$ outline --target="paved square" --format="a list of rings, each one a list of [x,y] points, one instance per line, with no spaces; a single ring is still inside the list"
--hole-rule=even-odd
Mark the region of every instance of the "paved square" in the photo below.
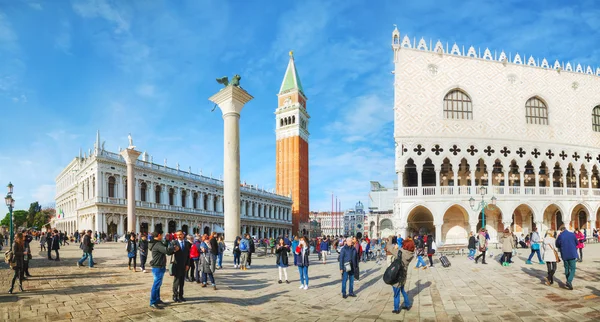
[[[277,283],[278,277],[274,257],[253,259],[252,269],[245,271],[233,270],[230,258],[224,258],[225,268],[216,272],[217,291],[186,282],[185,293],[188,302],[180,304],[170,304],[163,310],[153,310],[148,307],[152,275],[128,271],[124,244],[107,243],[95,246],[95,258],[98,264],[96,269],[76,268],[76,258],[80,258],[81,252],[75,244],[63,247],[60,262],[47,261],[42,253],[35,253],[30,272],[35,276],[24,282],[25,293],[7,294],[12,276],[4,263],[1,272],[0,321],[81,321],[86,320],[117,321],[258,321],[522,321],[600,321],[600,278],[597,272],[600,244],[586,245],[584,256],[585,262],[578,264],[573,292],[557,286],[547,287],[542,282],[547,266],[538,264],[524,265],[528,250],[521,250],[512,267],[503,267],[488,258],[488,265],[475,264],[465,258],[450,257],[453,267],[446,269],[437,263],[435,268],[424,270],[410,269],[407,287],[414,307],[397,315],[391,313],[393,308],[391,287],[384,284],[381,278],[384,266],[371,262],[361,265],[361,280],[354,285],[358,297],[345,299],[341,297],[339,271],[334,260],[325,265],[318,263],[315,255],[309,270],[310,284],[308,290],[299,290],[298,273],[294,267],[289,268],[290,285]],[[160,296],[165,300],[171,300],[171,278],[167,273]],[[564,280],[564,269],[560,263],[556,276],[560,286]]]

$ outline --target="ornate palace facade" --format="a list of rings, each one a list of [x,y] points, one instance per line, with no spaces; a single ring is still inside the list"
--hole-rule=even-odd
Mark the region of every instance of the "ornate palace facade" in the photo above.
[[[180,229],[189,233],[223,232],[223,181],[177,169],[152,163],[145,152],[136,164],[136,196],[136,215],[139,226],[135,228],[137,232],[159,231],[172,232]],[[56,207],[61,216],[53,221],[52,226],[71,233],[77,230],[91,230],[121,235],[130,230],[127,226],[126,186],[128,182],[125,162],[119,154],[107,151],[100,147],[100,139],[98,134],[94,150],[87,155],[77,157],[56,177]],[[291,233],[292,210],[292,200],[288,197],[275,194],[243,184],[241,188],[241,233],[247,232],[256,237],[275,237]]]
[[[466,244],[469,231],[476,231],[482,222],[479,213],[471,208],[469,199],[490,201],[493,196],[498,204],[485,210],[485,224],[494,242],[500,230],[509,227],[517,233],[529,233],[535,225],[542,231],[564,225],[569,229],[598,227],[597,215],[600,207],[600,68],[556,62],[515,54],[477,49],[413,39],[400,34],[396,28],[392,35],[392,50],[394,65],[394,102],[396,158],[395,166],[398,182],[397,194],[394,204],[393,226],[396,233],[432,233],[440,244]],[[483,187],[483,195],[477,187]]]

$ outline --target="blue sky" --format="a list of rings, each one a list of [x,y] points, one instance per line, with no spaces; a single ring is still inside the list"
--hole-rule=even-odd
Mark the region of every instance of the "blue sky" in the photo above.
[[[96,0],[68,1],[0,0],[0,157],[0,183],[13,181],[18,208],[27,208],[31,201],[52,202],[55,194],[54,178],[78,154],[79,148],[92,149],[97,128],[110,151],[127,145],[127,133],[131,132],[138,149],[147,151],[160,164],[166,157],[170,166],[175,164],[218,177],[223,172],[222,119],[218,110],[214,112],[208,98],[219,89],[215,77],[242,74],[242,86],[256,98],[243,109],[241,121],[241,180],[270,189],[274,187],[276,95],[288,62],[288,50],[294,50],[297,66],[308,100],[310,117],[310,197],[312,210],[330,210],[332,190],[338,195],[344,209],[360,200],[368,205],[369,180],[378,180],[389,186],[394,179],[393,108],[391,33],[395,23],[403,35],[490,49],[574,62],[597,67],[600,63],[600,4],[596,1],[404,1],[151,1],[118,1]]]

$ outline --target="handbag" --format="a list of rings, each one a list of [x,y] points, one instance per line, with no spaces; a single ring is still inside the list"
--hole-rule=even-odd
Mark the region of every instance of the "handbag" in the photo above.
[[[532,243],[531,245],[531,249],[534,250],[538,250],[540,249],[540,245],[537,243]]]
[[[352,270],[352,264],[351,262],[348,262],[344,263],[344,271],[347,272],[351,272]]]
[[[170,276],[174,276],[173,258],[173,255],[171,255],[170,260],[170,262],[168,266],[168,271]]]
[[[558,253],[552,245],[549,245],[554,253],[556,259],[556,263],[560,263],[561,261],[560,257],[559,257]]]
[[[135,251],[131,251],[129,252],[128,253],[128,258],[134,258],[136,257],[136,253]]]

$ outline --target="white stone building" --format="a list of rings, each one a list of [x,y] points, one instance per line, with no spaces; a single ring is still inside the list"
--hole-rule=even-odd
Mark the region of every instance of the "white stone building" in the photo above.
[[[137,162],[135,183],[136,187],[136,216],[139,226],[135,228],[137,232],[150,232],[156,230],[167,232],[173,232],[180,229],[189,233],[223,232],[223,181],[181,170],[163,165],[153,163],[145,152]],[[127,226],[126,185],[128,184],[125,160],[118,154],[104,150],[98,134],[94,150],[85,155],[74,158],[69,164],[56,178],[56,207],[61,216],[54,219],[52,226],[71,233],[77,230],[91,230],[121,235],[130,230]],[[241,219],[242,231],[258,237],[274,237],[291,233],[291,198],[243,184],[241,188]]]
[[[364,219],[364,233],[371,238],[385,238],[395,233],[393,222],[393,214],[394,204],[398,193],[396,181],[392,188],[388,188],[375,181],[370,181],[371,187],[369,194],[370,205],[367,214]]]
[[[583,227],[598,227],[597,215],[600,205],[599,161],[600,157],[600,68],[560,62],[549,63],[546,59],[485,49],[413,39],[399,33],[397,29],[392,32],[392,56],[394,63],[394,102],[396,157],[395,167],[398,185],[394,207],[393,228],[398,233],[415,232],[432,233],[439,244],[466,244],[469,231],[476,231],[481,224],[479,213],[471,209],[469,199],[482,200],[476,187],[483,186],[485,201],[497,197],[497,205],[485,210],[485,225],[494,241],[498,232],[509,226],[517,233],[527,233],[536,225],[542,233],[549,228],[557,228],[564,224],[571,229]]]
[[[337,212],[310,212],[310,221],[316,221],[320,226],[322,235],[333,236],[339,236],[344,234],[344,214],[341,212]]]

